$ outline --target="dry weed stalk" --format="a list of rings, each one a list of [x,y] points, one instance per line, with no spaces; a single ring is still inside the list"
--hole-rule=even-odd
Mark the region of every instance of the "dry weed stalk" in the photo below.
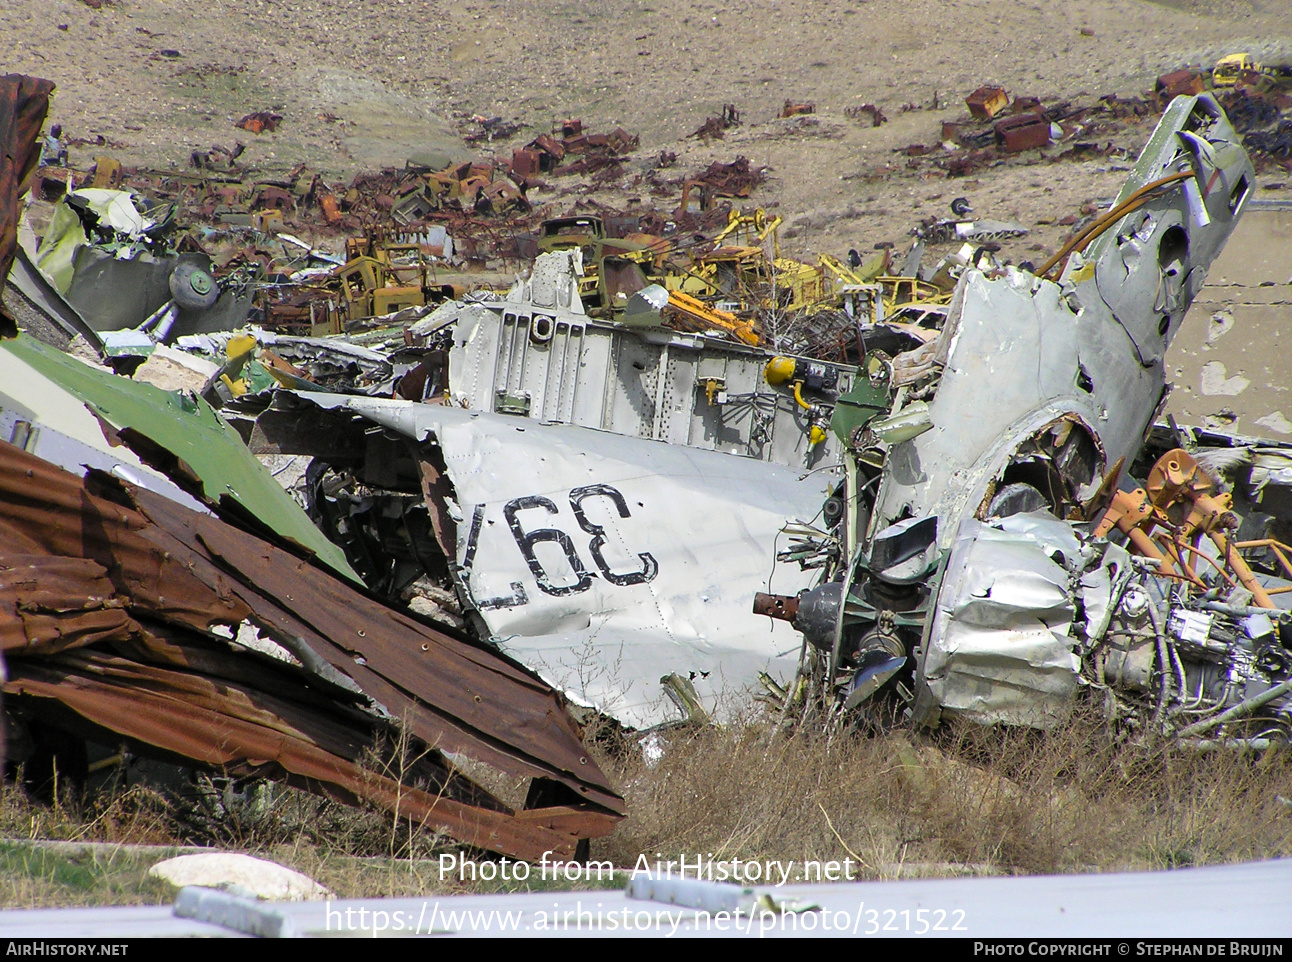
[[[1063,727],[1051,732],[952,724],[932,737],[897,731],[876,735],[777,730],[775,712],[717,729],[668,733],[665,753],[652,767],[633,757],[605,758],[605,765],[618,774],[631,813],[614,835],[596,847],[595,856],[631,866],[639,854],[678,853],[789,861],[853,858],[867,877],[974,872],[1037,873],[1156,868],[1292,855],[1292,809],[1284,800],[1292,780],[1292,762],[1286,749],[1257,756],[1224,752],[1202,753],[1172,745],[1116,743],[1097,710],[1080,708]]]

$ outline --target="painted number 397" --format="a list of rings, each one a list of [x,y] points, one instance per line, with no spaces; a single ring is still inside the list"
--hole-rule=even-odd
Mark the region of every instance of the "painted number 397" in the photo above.
[[[558,506],[549,498],[537,494],[511,500],[503,507],[503,515],[518,547],[540,590],[549,595],[562,596],[587,591],[591,586],[594,575],[587,570],[570,535],[566,531],[553,527],[526,528],[520,512],[541,510],[551,517],[559,513]],[[569,503],[579,527],[590,536],[587,547],[596,568],[608,583],[619,586],[639,585],[653,580],[658,573],[658,562],[649,552],[637,553],[641,567],[624,571],[615,571],[602,554],[607,538],[604,526],[594,523],[587,515],[584,504],[596,498],[609,500],[619,518],[630,518],[630,512],[622,493],[610,485],[592,484],[569,491]],[[556,583],[535,553],[536,546],[546,542],[554,543],[565,556],[573,581],[568,583]],[[469,569],[474,559],[486,507],[476,506],[462,566]],[[481,608],[527,604],[522,585],[513,582],[513,597],[497,599],[476,599]]]

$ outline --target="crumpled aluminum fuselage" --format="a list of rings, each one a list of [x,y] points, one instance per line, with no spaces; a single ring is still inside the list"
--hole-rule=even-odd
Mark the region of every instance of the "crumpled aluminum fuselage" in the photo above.
[[[970,268],[961,278],[934,352],[940,376],[928,409],[930,429],[887,450],[872,510],[846,578],[849,598],[883,598],[883,572],[869,564],[877,538],[917,519],[936,518],[936,541],[925,557],[935,560],[963,541],[961,530],[992,517],[1041,511],[1063,519],[1090,498],[1123,458],[1129,465],[1167,395],[1163,356],[1241,214],[1255,181],[1253,168],[1232,127],[1211,96],[1180,97],[1171,103],[1110,211],[1093,221],[1093,240],[1070,256],[1055,280],[1012,267],[994,277]],[[914,656],[914,721],[934,725],[940,716],[937,679],[924,676],[955,668],[957,646],[987,646],[963,657],[990,660],[991,623],[958,631],[954,611],[978,609],[964,605],[965,579],[981,578],[972,565],[952,564],[923,573],[918,615],[925,623],[918,645],[908,634],[908,653]],[[986,716],[1007,720],[1020,686],[1002,684],[997,692],[979,691]],[[836,669],[850,617],[840,611],[831,666]],[[1002,712],[993,713],[990,703],[1000,695]]]
[[[1255,181],[1253,168],[1223,112],[1211,97],[1202,95],[1173,100],[1113,206],[1145,185],[1173,173],[1191,171],[1195,176],[1109,227],[1081,256],[1072,257],[1056,283],[1016,269],[997,279],[971,269],[962,276],[936,350],[943,367],[935,398],[929,404],[932,429],[889,451],[870,527],[872,534],[903,517],[937,516],[939,545],[951,544],[961,518],[984,515],[993,487],[1025,444],[1048,425],[1067,419],[1089,435],[1099,456],[1098,471],[1136,452],[1165,395],[1164,354],[1233,228]]]

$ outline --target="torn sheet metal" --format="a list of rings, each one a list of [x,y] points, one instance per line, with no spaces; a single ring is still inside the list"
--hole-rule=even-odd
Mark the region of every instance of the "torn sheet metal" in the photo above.
[[[1287,740],[1292,722],[1292,548],[1272,537],[1231,541],[1224,535],[1254,522],[1274,520],[1276,531],[1286,526],[1287,502],[1276,505],[1273,519],[1243,495],[1242,477],[1258,467],[1240,440],[1184,428],[1178,433],[1209,441],[1193,455],[1177,447],[1160,455],[1135,496],[1124,481],[1099,524],[1058,520],[1044,512],[1018,514],[985,523],[966,518],[951,549],[917,673],[913,722],[928,726],[955,715],[981,722],[1050,727],[1063,718],[1077,690],[1085,686],[1111,724],[1125,731],[1173,735],[1197,745],[1261,749]],[[1129,536],[1126,549],[1108,541],[1101,534],[1115,526]],[[1243,520],[1229,510],[1230,494],[1251,513]],[[1232,491],[1214,494],[1220,475]],[[1154,455],[1165,438],[1153,438],[1148,449]],[[1151,500],[1137,508],[1136,499],[1147,494]]]
[[[73,259],[73,275],[64,293],[67,300],[98,331],[103,332],[143,326],[160,311],[168,312],[168,319],[148,325],[157,340],[173,340],[178,334],[206,330],[224,330],[240,326],[246,316],[248,303],[229,292],[222,292],[211,276],[211,260],[203,254],[164,254],[142,253],[133,258],[123,259],[97,246],[85,245],[76,249]],[[190,299],[180,285],[183,278],[193,279],[196,273],[205,291]]]
[[[939,593],[923,663],[922,684],[917,690],[917,698],[931,698],[945,715],[957,715],[983,724],[1008,723],[1048,729],[1067,715],[1078,683],[1080,665],[1070,634],[1075,608],[1069,577],[1083,565],[1080,544],[1067,524],[1047,515],[1014,515],[989,526],[970,518],[961,523],[944,574],[945,589]],[[1070,569],[1052,559],[1051,554],[1074,566]]]
[[[180,253],[173,248],[175,206],[145,209],[144,202],[129,191],[88,188],[70,192],[60,199],[35,258],[36,266],[51,285],[96,332],[153,327],[149,335],[157,340],[172,339],[182,333],[229,329],[241,325],[251,302],[232,290],[222,290],[212,275],[211,259],[202,253]]]
[[[1067,553],[1064,565],[1020,542],[1009,547],[983,521],[1011,532],[1028,517],[1091,518],[1113,499],[1121,470],[1133,461],[1166,394],[1163,354],[1241,215],[1253,185],[1253,168],[1232,127],[1212,97],[1178,97],[1166,111],[1113,205],[1038,269],[968,267],[961,275],[937,340],[895,358],[872,351],[864,360],[865,377],[837,405],[831,427],[847,445],[849,521],[844,540],[854,547],[811,595],[831,636],[824,671],[838,701],[851,709],[850,694],[882,656],[915,663],[914,677],[893,676],[890,687],[866,689],[921,724],[936,725],[943,709],[987,722],[1052,725],[1074,692],[1079,669],[1069,635],[1078,583],[1087,620],[1081,631],[1104,631],[1118,620],[1116,587],[1124,583],[1124,570],[1088,571]],[[883,548],[908,525],[937,526],[924,549],[895,564]],[[1188,690],[1218,711],[1234,693],[1196,671]],[[1133,675],[1138,680],[1167,649],[1145,652],[1141,643]],[[1237,576],[1260,604],[1260,586],[1229,560]],[[1170,697],[1168,681],[1152,724],[1158,728]],[[1247,654],[1234,648],[1237,675],[1245,676]],[[1177,667],[1182,692],[1187,671]]]
[[[1292,489],[1292,450],[1282,447],[1273,447],[1266,444],[1251,449],[1251,466],[1248,483],[1250,496],[1258,503],[1262,503],[1267,489]]]
[[[1169,561],[1147,562],[1077,525],[1038,513],[1015,515],[986,524],[967,518],[952,548],[917,681],[913,721],[926,726],[955,715],[981,722],[1051,727],[1065,716],[1079,687],[1087,687],[1110,723],[1123,731],[1173,735],[1199,747],[1262,749],[1286,742],[1292,729],[1292,616],[1288,611],[1292,572],[1287,546],[1266,539],[1244,547],[1275,549],[1282,577],[1261,571],[1240,586],[1242,563],[1233,557],[1229,566],[1205,566],[1196,555],[1198,572],[1163,576]],[[1181,460],[1183,451],[1172,451],[1166,457]],[[1185,566],[1179,553],[1169,560]]]
[[[291,363],[307,380],[304,390],[339,390],[390,396],[394,368],[387,354],[338,338],[321,338],[278,334],[255,326],[235,332],[230,331],[185,335],[176,339],[177,346],[184,351],[201,355],[226,368],[251,346],[246,338],[254,339],[254,345],[271,351],[274,356]],[[267,374],[270,370],[262,365],[266,371],[265,382],[270,385],[278,383]],[[230,375],[236,381],[237,371]]]
[[[934,514],[947,520],[940,532],[944,542],[955,534],[955,519],[976,509],[1018,445],[1053,422],[1068,416],[1119,456],[1137,447],[1144,425],[1133,403],[1116,408],[1121,416],[1110,419],[1108,405],[1136,390],[1149,418],[1163,379],[1161,369],[1146,369],[1127,353],[1123,334],[1104,325],[1085,325],[1063,302],[1057,285],[1037,286],[1032,276],[1011,270],[1004,279],[990,280],[977,271],[966,271],[957,291],[936,350],[945,360],[936,394],[928,404],[932,430],[891,448],[879,492],[878,519]],[[1098,394],[1075,389],[1080,367],[1100,373],[1093,385]]]
[[[11,301],[17,296],[19,302],[9,304],[20,327],[39,339],[63,349],[79,334],[92,348],[102,349],[102,339],[75,307],[66,300],[40,271],[32,261],[26,250],[20,246],[8,275],[7,294]]]
[[[51,81],[15,74],[8,74],[0,78],[0,154],[6,161],[0,165],[0,286],[5,282],[18,249],[18,224],[21,213],[19,201],[21,187],[37,165],[39,157],[38,137],[48,109],[49,98],[55,86]],[[8,319],[9,315],[0,301],[0,319]]]
[[[0,640],[9,670],[5,706],[21,716],[162,758],[213,767],[240,777],[276,777],[350,801],[361,799],[444,828],[466,843],[531,859],[549,851],[572,854],[577,839],[608,833],[623,803],[585,753],[558,695],[531,674],[486,647],[445,634],[377,602],[310,562],[230,525],[96,472],[82,479],[0,441]],[[517,814],[451,769],[445,753],[473,758],[511,774],[549,779],[568,789],[569,803]],[[397,736],[396,723],[405,727],[420,758],[407,767],[364,768],[361,762],[377,735]],[[294,666],[224,642],[248,625],[292,654]]]
[[[407,437],[438,444],[456,498],[445,506],[454,523],[458,579],[500,647],[581,703],[595,707],[638,729],[679,718],[660,686],[661,677],[675,673],[691,680],[706,710],[721,716],[726,698],[755,683],[761,670],[788,679],[799,657],[799,640],[786,625],[770,624],[747,609],[750,594],[767,589],[781,528],[788,522],[813,519],[831,479],[827,471],[803,475],[777,465],[565,425],[550,425],[411,402],[314,394],[298,396],[325,410],[345,411]],[[808,587],[812,573],[781,567],[773,590],[791,592]]]
[[[130,191],[87,188],[70,192],[59,200],[38,252],[36,262],[41,271],[50,278],[60,293],[66,294],[72,286],[77,252],[92,243],[85,229],[80,210],[84,210],[106,230],[119,234],[123,241],[142,242],[149,231],[157,226],[156,222],[139,211]]]
[[[236,433],[201,399],[183,392],[168,392],[96,369],[24,335],[0,341],[0,349],[22,373],[2,388],[22,405],[28,395],[37,396],[50,384],[78,398],[100,422],[109,445],[122,444],[193,497],[219,510],[236,510],[242,517],[306,548],[338,572],[359,581],[340,549],[327,540],[246,448]],[[64,425],[49,425],[57,430],[69,430]]]
[[[1134,456],[1166,390],[1162,356],[1241,212],[1255,175],[1223,113],[1209,96],[1179,98],[1170,105],[1118,199],[1120,203],[1145,186],[1175,172],[1188,173],[1184,187],[1159,193],[1101,233],[1082,256],[1071,257],[1058,283],[1010,267],[998,278],[970,269],[961,277],[936,349],[942,372],[929,408],[933,429],[891,450],[873,515],[880,526],[904,516],[934,514],[945,520],[940,531],[944,546],[955,533],[960,518],[987,504],[997,481],[1028,440],[1063,418],[1087,435],[1103,465]],[[1191,146],[1190,138],[1214,145],[1211,154]],[[1193,197],[1200,184],[1208,188],[1201,207]]]
[[[773,387],[763,375],[773,353],[722,339],[680,333],[663,328],[635,328],[527,300],[481,301],[465,306],[458,317],[449,364],[449,394],[454,404],[474,410],[516,415],[547,422],[571,424],[703,450],[734,454],[797,468],[828,464],[839,455],[834,438],[811,444],[812,411],[795,401],[792,383]],[[855,368],[805,360],[802,365],[820,368],[816,393],[806,381],[809,400],[830,399],[851,386]]]
[[[114,445],[105,435],[101,422],[79,397],[65,390],[53,381],[39,376],[32,368],[10,351],[0,350],[0,438],[44,460],[75,474],[82,475],[89,469],[98,469],[128,483],[154,491],[197,511],[206,511],[205,506],[179,487],[162,473],[145,464],[134,451],[120,443]]]

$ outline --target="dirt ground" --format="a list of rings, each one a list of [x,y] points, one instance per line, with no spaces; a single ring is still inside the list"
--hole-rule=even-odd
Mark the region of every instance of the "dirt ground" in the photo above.
[[[951,198],[966,195],[980,217],[1018,220],[1030,227],[1114,192],[1124,174],[1106,160],[997,168],[957,181],[906,175],[896,147],[937,141],[941,121],[965,114],[963,97],[982,83],[999,83],[1013,94],[1091,101],[1104,93],[1143,94],[1160,72],[1243,49],[1271,60],[1292,53],[1292,22],[1284,0],[1017,2],[1002,0],[756,0],[746,3],[670,0],[524,0],[450,3],[431,0],[105,0],[97,11],[81,0],[8,0],[0,6],[0,28],[11,41],[7,69],[43,75],[59,84],[52,116],[73,136],[108,138],[108,151],[126,162],[183,166],[190,151],[242,138],[252,164],[288,166],[298,160],[347,178],[358,168],[401,164],[415,150],[443,150],[467,158],[481,153],[458,136],[458,114],[501,115],[533,126],[497,148],[503,154],[564,117],[579,116],[596,131],[620,125],[642,138],[628,172],[639,171],[665,148],[687,169],[742,153],[772,176],[753,199],[786,215],[788,247],[800,254],[903,241],[919,216],[946,215]],[[725,103],[735,103],[746,123],[710,146],[686,137]],[[233,129],[231,122],[254,110],[274,110],[285,117],[277,132],[257,136]],[[773,120],[786,99],[817,103],[812,124]],[[845,109],[863,103],[877,103],[891,120],[879,129],[845,116]],[[1052,247],[1064,228],[1042,224],[1024,247]],[[897,171],[873,182],[858,176],[888,166]],[[1148,125],[1127,137],[1135,148]]]
[[[1058,247],[1069,229],[1058,222],[1088,203],[1112,197],[1151,127],[1151,119],[1127,126],[1113,138],[1129,159],[1049,160],[1059,149],[1035,152],[953,179],[925,164],[910,169],[903,148],[912,143],[938,144],[942,121],[966,117],[963,97],[982,83],[1000,84],[1012,94],[1087,103],[1105,94],[1144,95],[1162,71],[1208,65],[1225,53],[1244,51],[1268,62],[1292,61],[1292,22],[1285,0],[1037,0],[753,0],[739,5],[722,0],[512,0],[506,3],[421,0],[92,0],[4,0],[0,28],[11,44],[6,69],[48,77],[58,85],[51,117],[73,137],[106,139],[103,146],[73,147],[72,162],[87,167],[99,153],[158,169],[185,165],[190,151],[242,140],[249,163],[267,171],[304,162],[347,182],[358,170],[401,164],[416,151],[441,151],[462,159],[509,152],[565,117],[582,117],[588,130],[623,128],[642,137],[619,182],[533,192],[530,200],[564,214],[585,197],[622,205],[662,149],[676,153],[679,172],[744,155],[769,175],[749,201],[784,216],[783,251],[795,257],[868,251],[884,241],[902,247],[921,218],[948,215],[952,198],[966,196],[979,218],[1018,221],[1031,233],[1005,244],[1002,257],[1038,261]],[[1211,343],[1211,381],[1231,391],[1250,339],[1234,336]],[[528,125],[507,141],[469,146],[460,135],[471,114],[510,118]],[[1180,363],[1194,397],[1179,407],[1196,421],[1241,403],[1239,395],[1207,395],[1189,362]],[[709,144],[688,135],[728,102],[736,105],[744,122]],[[233,121],[256,110],[273,110],[285,118],[276,132],[257,135],[234,129]],[[890,120],[878,129],[845,113],[864,102],[878,105]],[[815,102],[816,114],[782,121],[776,116],[785,100]],[[1259,178],[1257,198],[1289,198],[1280,174]],[[1190,351],[1201,352],[1208,318],[1196,321]],[[1241,419],[1241,429],[1260,431],[1264,408]],[[1245,377],[1260,382],[1276,375],[1265,360]],[[1271,409],[1277,398],[1253,389]]]
[[[1248,210],[1220,257],[1213,263],[1205,286],[1194,303],[1167,356],[1167,376],[1175,385],[1165,410],[1180,423],[1214,428],[1221,431],[1287,440],[1292,439],[1292,372],[1287,339],[1292,328],[1292,210],[1256,210]]]

